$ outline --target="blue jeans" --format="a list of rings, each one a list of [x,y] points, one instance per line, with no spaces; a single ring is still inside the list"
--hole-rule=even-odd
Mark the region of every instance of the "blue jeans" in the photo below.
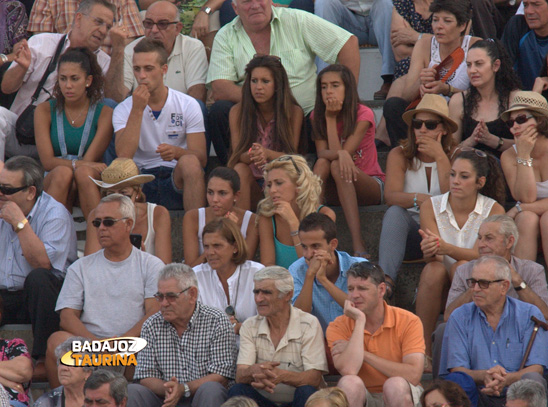
[[[395,60],[390,40],[391,19],[393,7],[392,0],[375,0],[368,16],[359,15],[353,12],[349,9],[339,0],[315,0],[314,11],[316,15],[345,29],[355,35],[358,39],[360,45],[367,43],[378,46],[382,56],[382,64],[381,75],[393,75],[395,67]],[[319,71],[326,67],[328,64],[318,58],[317,65]]]
[[[147,202],[155,203],[163,206],[170,210],[179,210],[183,209],[182,194],[183,192],[175,186],[173,178],[173,169],[168,167],[157,167],[153,168],[140,170],[142,174],[151,174],[156,177],[154,180],[143,185],[143,193],[145,194]]]
[[[277,405],[262,395],[250,385],[246,384],[236,384],[231,387],[228,393],[228,398],[239,396],[245,396],[254,400],[262,407],[277,407]],[[292,403],[283,404],[283,406],[304,407],[309,397],[318,390],[314,387],[309,385],[305,385],[296,388],[293,401]]]

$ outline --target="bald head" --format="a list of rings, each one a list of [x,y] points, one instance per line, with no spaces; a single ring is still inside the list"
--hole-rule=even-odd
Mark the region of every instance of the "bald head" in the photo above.
[[[163,13],[170,13],[171,19],[170,21],[175,21],[178,17],[178,10],[175,4],[168,1],[161,0],[153,3],[147,9],[145,18],[147,18],[150,12],[154,13],[159,11]]]
[[[145,28],[145,37],[161,41],[168,53],[168,56],[172,52],[175,42],[182,28],[182,24],[179,20],[179,12],[176,6],[172,3],[168,1],[156,1],[147,9],[144,22]],[[156,23],[171,23],[164,29],[160,29]],[[148,24],[151,28],[146,28]]]

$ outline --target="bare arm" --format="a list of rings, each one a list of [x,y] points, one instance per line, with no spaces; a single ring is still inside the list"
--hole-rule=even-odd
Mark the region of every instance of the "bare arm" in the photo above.
[[[198,228],[198,209],[193,209],[184,214],[182,227],[184,263],[192,267],[205,262],[205,254],[199,255]]]
[[[346,66],[353,73],[356,80],[357,85],[359,81],[360,61],[359,46],[357,37],[353,35],[349,38],[345,44],[341,49],[338,54],[337,58],[339,63]]]
[[[274,232],[271,217],[265,217],[259,215],[259,226],[258,224],[259,232],[260,258],[261,263],[265,266],[270,266],[276,264],[275,248],[274,241]]]
[[[172,261],[172,251],[171,228],[171,221],[169,212],[164,206],[157,205],[154,209],[154,214],[153,212],[154,220],[155,244],[155,255],[159,258],[166,264],[170,264]]]
[[[72,309],[68,308],[65,308],[60,311],[60,328],[65,331],[69,332],[76,336],[82,336],[94,340],[100,339],[91,333],[80,320],[81,310]]]
[[[462,129],[463,105],[464,92],[460,92],[452,96],[449,102],[449,116],[452,120],[456,122],[458,126],[457,130],[453,134],[453,139],[457,145],[461,143],[463,134]]]
[[[145,85],[139,85],[132,94],[132,107],[127,122],[126,127],[120,130],[116,133],[115,144],[116,153],[118,157],[127,158],[133,158],[139,146],[140,133],[144,110],[148,103],[150,95]]]
[[[145,315],[132,327],[126,332],[120,336],[127,337],[140,337],[141,333],[142,324],[151,316],[160,310],[160,305],[158,301],[154,298],[146,298],[144,301],[145,311]]]
[[[525,160],[530,158],[529,148],[521,148],[523,143],[520,139],[526,137],[531,140],[531,135],[526,136],[525,133],[517,140],[515,139],[518,149],[518,153],[512,148],[507,149],[501,156],[501,164],[507,183],[512,195],[516,200],[527,203],[534,203],[537,199],[537,192],[535,172],[535,167],[531,167],[517,163],[517,157]],[[520,150],[526,150],[521,153]],[[528,142],[533,143],[533,141]]]
[[[420,353],[414,353],[403,356],[401,363],[387,360],[365,350],[364,354],[363,361],[388,377],[402,377],[412,384],[416,386],[420,384],[421,379],[424,367],[424,354]]]
[[[27,40],[24,39],[17,44],[14,48],[15,57],[13,66],[4,73],[1,85],[1,89],[3,93],[8,94],[14,93],[22,86],[24,77],[28,70],[32,59],[31,52]]]
[[[199,84],[191,86],[187,91],[187,94],[205,103],[206,101],[206,96],[207,92],[205,84]]]
[[[404,18],[397,12],[395,6],[392,11],[391,30],[391,44],[394,55],[397,62],[403,59],[411,56],[414,44],[418,41],[419,33],[412,29]],[[396,34],[400,31],[405,31],[407,35],[406,37],[411,36],[407,41],[404,41]]]
[[[364,338],[364,331],[366,319],[365,315],[362,312],[359,317],[355,318],[355,325],[349,341],[345,349],[340,353],[336,353],[332,351],[334,365],[341,375],[357,375],[363,364],[363,357],[357,357],[364,354],[363,342]],[[347,308],[349,301],[345,305],[345,312]]]
[[[229,80],[220,79],[211,82],[211,87],[215,101],[222,100],[228,100],[237,103],[241,101],[241,87],[237,85],[233,82]]]
[[[33,371],[32,363],[31,359],[25,356],[21,355],[8,360],[0,362],[0,377],[17,383],[23,383],[31,380]]]
[[[409,71],[405,78],[405,84],[402,93],[402,98],[410,102],[411,102],[419,96],[420,76],[421,70],[428,66],[430,55],[430,46],[432,35],[424,35],[415,45],[412,53]]]
[[[111,57],[109,69],[105,76],[105,83],[109,85],[104,87],[105,97],[110,98],[119,103],[125,99],[128,93],[128,89],[124,85],[124,52],[128,35],[123,26],[116,25],[109,32],[112,43]]]
[[[237,103],[230,109],[229,116],[229,123],[231,142],[231,146],[232,154],[234,154],[234,150],[238,147],[241,140],[240,127],[240,117],[241,103]],[[246,164],[251,164],[251,160],[248,151],[245,151],[238,157],[233,158],[236,159],[235,163],[240,162]],[[232,156],[229,161],[230,161],[232,167]]]

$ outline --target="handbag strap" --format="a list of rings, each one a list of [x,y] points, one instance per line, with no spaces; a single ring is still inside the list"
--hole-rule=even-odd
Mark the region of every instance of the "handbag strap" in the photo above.
[[[54,56],[50,62],[35,91],[32,97],[33,103],[36,102],[44,84],[49,75],[56,69],[57,62],[64,45],[67,35],[65,34],[61,39],[58,45]]]
[[[94,104],[89,107],[84,128],[83,131],[78,153],[77,159],[82,159],[84,152],[86,146],[89,138],[97,104]],[[64,130],[63,114],[61,110],[57,109],[56,115],[57,129],[58,140],[61,152],[63,158],[68,158],[66,142]]]

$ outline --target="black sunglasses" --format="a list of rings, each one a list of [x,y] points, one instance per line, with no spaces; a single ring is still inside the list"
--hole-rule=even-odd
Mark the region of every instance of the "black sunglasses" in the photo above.
[[[257,58],[268,59],[272,59],[276,62],[281,64],[281,59],[279,56],[268,54],[255,54],[253,57],[253,59]]]
[[[530,119],[534,117],[535,116],[531,115],[530,115],[523,114],[519,115],[513,119],[509,119],[505,121],[505,124],[509,127],[507,128],[512,128],[514,125],[514,123],[523,124]]]
[[[4,195],[12,195],[18,192],[28,188],[29,186],[14,187],[10,187],[2,185],[0,185],[0,193],[2,193]]]
[[[298,167],[296,163],[291,155],[284,155],[286,156],[282,156],[272,161],[281,161],[279,162],[291,161],[296,171],[299,176],[301,175],[301,171]]]
[[[171,22],[164,20],[157,22],[155,22],[151,20],[144,20],[143,22],[143,26],[147,29],[152,29],[155,24],[157,26],[159,30],[166,30],[169,26],[170,25],[177,24],[178,22],[179,21]]]
[[[417,130],[421,129],[423,125],[424,124],[428,130],[434,130],[441,122],[442,124],[442,120],[428,120],[412,119],[412,127]]]
[[[126,217],[122,217],[124,218],[116,219],[109,218],[103,219],[97,218],[95,219],[91,222],[94,227],[99,228],[103,223],[105,227],[111,227],[117,222],[122,220],[129,219]]]
[[[490,284],[495,283],[506,281],[507,280],[502,279],[494,280],[484,280],[482,279],[478,280],[471,278],[470,278],[466,280],[466,282],[469,288],[474,288],[477,283],[481,289],[488,289],[490,285]]]
[[[460,152],[473,151],[478,157],[482,158],[486,158],[487,156],[487,155],[484,151],[471,147],[464,147],[460,148]]]

